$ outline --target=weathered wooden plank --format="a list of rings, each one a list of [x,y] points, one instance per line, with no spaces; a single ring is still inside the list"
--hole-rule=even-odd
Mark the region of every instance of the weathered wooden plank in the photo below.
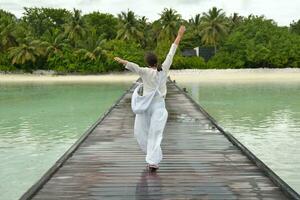
[[[133,128],[134,116],[131,111],[130,100],[133,87],[128,90],[116,104],[79,140],[39,182],[23,195],[22,199],[99,199],[238,199],[282,199],[297,198],[296,194],[287,196],[282,191],[283,187],[279,187],[272,182],[262,169],[255,165],[241,150],[240,144],[236,145],[231,136],[225,135],[213,119],[173,82],[169,81],[167,85],[168,92],[166,102],[169,116],[162,143],[164,157],[158,172],[153,174],[149,173],[145,170],[145,155],[141,152],[133,135]]]

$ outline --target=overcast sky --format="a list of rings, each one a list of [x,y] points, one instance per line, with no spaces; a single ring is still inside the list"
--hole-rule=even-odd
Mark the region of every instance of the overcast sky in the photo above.
[[[151,21],[159,18],[159,13],[166,7],[175,9],[181,14],[184,19],[188,19],[198,13],[206,12],[210,8],[214,6],[221,8],[229,15],[235,12],[245,16],[249,15],[249,14],[264,15],[268,18],[274,19],[279,25],[289,25],[294,20],[300,19],[300,0],[57,0],[53,1],[49,0],[0,0],[0,8],[14,13],[17,17],[21,17],[23,12],[23,7],[49,7],[70,9],[75,8],[82,10],[84,14],[89,12],[96,11],[111,13],[115,15],[123,11],[127,11],[127,9],[133,10],[138,16],[146,16]]]

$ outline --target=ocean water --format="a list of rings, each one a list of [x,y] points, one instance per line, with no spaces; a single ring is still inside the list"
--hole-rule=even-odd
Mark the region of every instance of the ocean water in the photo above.
[[[279,81],[281,83],[271,82],[248,83],[238,82],[196,82],[182,82],[178,81],[181,87],[186,87],[190,95],[213,117],[224,130],[230,132],[278,175],[285,181],[295,190],[300,194],[300,97],[300,82]]]
[[[16,84],[8,83],[5,84],[1,83],[0,86],[0,188],[0,199],[7,200],[17,199],[46,172],[71,145],[110,107],[132,83],[63,83],[20,83]]]
[[[17,199],[49,169],[54,163],[120,96],[131,84],[130,82],[122,83],[38,83],[0,83],[0,199],[10,200]],[[179,86],[187,88],[190,95],[210,113],[226,131],[230,132],[254,153],[284,180],[298,192],[300,191],[300,83],[290,82],[242,83],[234,82],[218,83],[192,82],[178,82]]]

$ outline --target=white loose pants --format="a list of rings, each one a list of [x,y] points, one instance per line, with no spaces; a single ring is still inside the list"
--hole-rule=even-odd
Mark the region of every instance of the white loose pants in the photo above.
[[[141,114],[136,114],[135,118],[134,131],[134,135],[141,149],[146,155],[145,161],[149,164],[158,164],[162,160],[163,156],[162,157],[161,142],[163,137],[163,133],[168,117],[168,113],[165,107],[165,102],[164,98],[156,96],[151,103],[149,107],[145,113]]]

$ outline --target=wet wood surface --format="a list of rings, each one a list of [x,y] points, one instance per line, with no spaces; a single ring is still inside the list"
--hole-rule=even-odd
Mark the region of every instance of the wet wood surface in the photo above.
[[[134,116],[130,106],[131,90],[122,99],[95,128],[73,154],[42,187],[35,195],[33,199],[47,200],[54,199],[60,200],[65,199],[111,199],[115,200],[126,199],[163,199],[167,200],[174,199],[247,199],[251,200],[260,199],[288,199],[276,185],[235,146],[221,133],[210,122],[196,107],[195,103],[188,99],[172,82],[168,82],[166,104],[169,115],[162,142],[163,159],[159,169],[156,173],[149,173],[146,169],[145,156],[139,148],[133,134]]]

